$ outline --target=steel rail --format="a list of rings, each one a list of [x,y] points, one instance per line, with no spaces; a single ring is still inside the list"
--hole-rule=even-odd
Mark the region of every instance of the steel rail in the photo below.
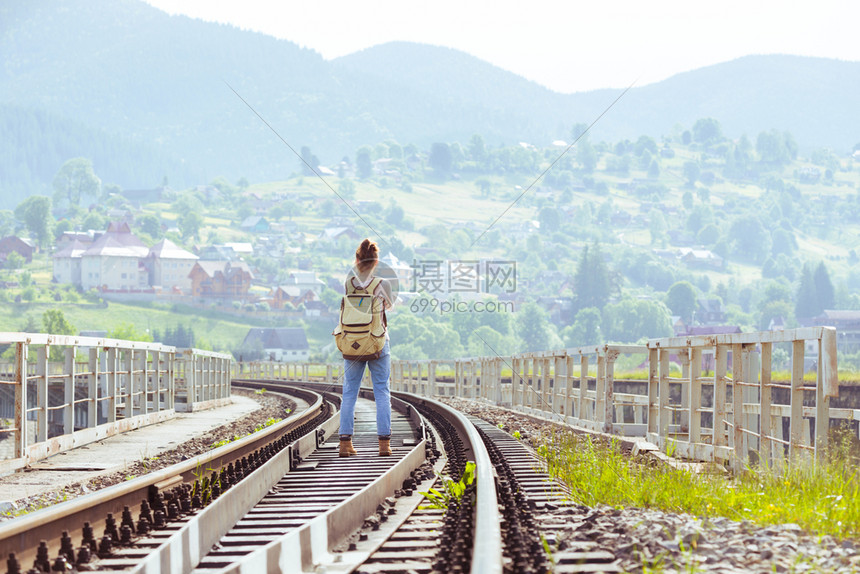
[[[405,413],[413,426],[421,430],[420,440],[405,456],[385,472],[332,508],[308,520],[304,523],[220,569],[211,571],[219,573],[297,572],[311,569],[334,560],[331,550],[360,528],[366,519],[378,512],[379,506],[399,488],[425,460],[426,440],[424,433],[424,421],[420,414],[405,402],[392,396],[392,408]],[[298,383],[269,381],[266,388],[279,388],[278,385],[292,385]],[[301,383],[302,387],[316,386],[319,392],[321,385],[310,383]],[[361,389],[361,395],[373,397],[369,390]],[[327,385],[326,390],[333,386]]]
[[[403,392],[395,392],[391,395],[402,398],[410,403],[424,405],[440,413],[454,425],[467,440],[467,449],[471,450],[470,457],[476,465],[477,498],[474,516],[474,531],[471,566],[470,573],[475,574],[501,574],[503,570],[503,560],[501,524],[495,480],[496,472],[483,441],[477,430],[464,414],[438,401],[421,396]]]
[[[391,392],[392,398],[399,398],[409,403],[423,405],[440,413],[454,425],[465,440],[466,457],[476,463],[477,499],[474,516],[474,540],[470,573],[475,574],[501,574],[503,570],[503,561],[501,525],[495,480],[496,472],[482,439],[477,430],[464,414],[438,401],[414,394],[402,392]],[[308,389],[324,389],[341,388],[336,384],[299,382],[289,382],[289,384]],[[253,569],[225,569],[223,573],[254,572]]]
[[[22,568],[34,561],[40,540],[45,540],[50,548],[57,548],[64,531],[74,540],[80,540],[83,533],[83,523],[88,522],[95,532],[103,531],[108,512],[119,517],[124,507],[135,508],[144,500],[149,501],[156,492],[200,479],[201,469],[219,469],[244,457],[317,416],[323,410],[324,398],[318,393],[302,389],[296,389],[290,392],[310,403],[309,407],[268,428],[188,460],[148,474],[26,515],[0,525],[0,555],[5,557],[14,552]]]

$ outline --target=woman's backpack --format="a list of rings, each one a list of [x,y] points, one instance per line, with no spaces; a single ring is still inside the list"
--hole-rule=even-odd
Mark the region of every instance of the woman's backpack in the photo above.
[[[339,322],[333,333],[337,347],[343,355],[344,359],[364,361],[378,359],[386,341],[387,322],[382,298],[372,295],[383,279],[375,276],[365,288],[356,288],[351,277],[346,284],[346,294],[342,297]]]

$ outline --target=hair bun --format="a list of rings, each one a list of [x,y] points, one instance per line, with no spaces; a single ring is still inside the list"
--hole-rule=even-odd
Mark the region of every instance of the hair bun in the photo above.
[[[372,260],[378,259],[378,247],[376,243],[367,238],[362,241],[362,242],[356,251],[356,257],[359,261]]]

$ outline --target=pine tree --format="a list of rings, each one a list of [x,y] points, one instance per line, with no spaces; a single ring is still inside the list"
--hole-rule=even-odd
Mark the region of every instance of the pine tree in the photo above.
[[[602,256],[599,244],[595,243],[590,250],[588,246],[583,249],[574,278],[576,293],[576,309],[582,309],[593,307],[602,310],[609,298],[611,287],[609,272]]]
[[[833,309],[835,305],[835,290],[824,262],[820,262],[816,268],[813,278],[818,309],[817,315],[826,309]]]
[[[810,318],[819,314],[820,310],[818,303],[815,284],[812,273],[808,264],[805,264],[803,268],[795,304],[795,314],[797,318]]]

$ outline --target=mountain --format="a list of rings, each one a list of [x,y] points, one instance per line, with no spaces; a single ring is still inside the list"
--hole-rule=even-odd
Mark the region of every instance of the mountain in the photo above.
[[[46,186],[64,158],[105,151],[95,166],[104,179],[128,187],[153,187],[166,175],[173,186],[189,185],[223,175],[233,180],[243,176],[255,181],[285,178],[298,169],[300,163],[278,136],[297,149],[306,145],[326,164],[354,154],[358,146],[393,139],[427,148],[435,141],[466,141],[480,133],[489,145],[525,141],[541,145],[555,139],[567,139],[573,124],[592,121],[622,92],[617,89],[562,95],[454,49],[400,42],[385,44],[330,61],[291,42],[231,27],[166,14],[138,0],[7,0],[0,7],[0,122],[17,126],[14,138],[1,131],[3,146],[17,149],[15,156],[39,168],[0,181],[0,197],[33,193]],[[755,135],[770,128],[791,131],[802,150],[826,145],[841,153],[860,141],[860,120],[851,97],[860,89],[860,63],[789,56],[753,56],[681,74],[652,85],[634,87],[593,127],[592,141],[667,135],[679,124],[688,128],[700,117],[717,117],[728,136]],[[18,119],[40,115],[62,125],[60,137],[37,127],[24,134],[31,122]],[[53,150],[39,161],[27,156]],[[271,125],[277,135],[258,118],[255,111]]]

